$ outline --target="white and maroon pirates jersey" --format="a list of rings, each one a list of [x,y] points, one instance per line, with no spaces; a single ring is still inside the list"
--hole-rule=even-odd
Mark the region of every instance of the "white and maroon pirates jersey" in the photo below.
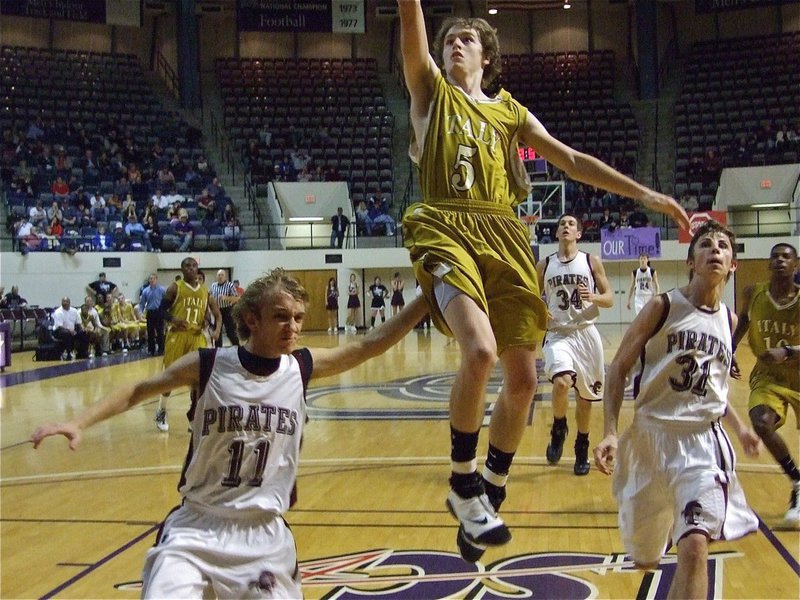
[[[189,412],[192,428],[192,437],[179,488],[184,498],[208,507],[282,514],[290,507],[290,498],[295,485],[303,427],[306,420],[305,390],[312,370],[312,356],[305,348],[281,357],[275,370],[268,375],[257,375],[245,368],[240,359],[238,346],[201,350],[201,384],[198,396]]]
[[[633,273],[635,282],[634,287],[634,297],[643,304],[650,300],[654,295],[655,292],[654,277],[655,270],[650,267],[646,267],[643,271],[641,268],[634,269]]]
[[[729,309],[722,302],[717,310],[711,311],[696,308],[677,288],[664,294],[667,304],[662,320],[653,336],[647,341],[641,356],[634,382],[635,408],[636,415],[665,424],[695,423],[707,425],[723,416],[727,408],[728,377],[732,354],[731,318]]]
[[[568,332],[593,324],[599,314],[598,308],[592,303],[583,301],[580,296],[579,284],[584,284],[590,292],[595,292],[596,286],[589,255],[585,252],[579,251],[570,261],[562,261],[555,252],[547,257],[544,275],[544,293],[551,317],[548,322],[548,331]]]

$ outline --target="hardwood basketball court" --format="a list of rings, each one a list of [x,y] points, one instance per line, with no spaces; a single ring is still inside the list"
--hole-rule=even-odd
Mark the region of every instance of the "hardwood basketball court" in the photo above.
[[[444,507],[449,466],[448,392],[458,361],[458,347],[438,333],[414,331],[384,356],[344,375],[313,381],[308,398],[311,420],[306,429],[298,486],[299,502],[286,516],[296,538],[307,598],[379,597],[390,598],[497,597],[580,598],[665,598],[674,567],[674,554],[666,555],[659,571],[646,575],[632,570],[622,552],[610,479],[593,470],[586,478],[572,475],[573,411],[569,415],[571,430],[560,466],[550,467],[543,458],[551,419],[548,383],[541,380],[527,433],[511,472],[508,499],[501,510],[515,538],[506,546],[488,551],[480,565],[470,565],[459,559],[455,543],[456,525]],[[29,353],[15,354],[1,386],[2,444],[2,573],[1,598],[136,598],[144,554],[152,544],[159,523],[179,500],[176,485],[189,438],[182,414],[188,406],[188,392],[179,390],[170,401],[170,433],[159,433],[154,426],[154,400],[89,430],[77,452],[70,452],[63,438],[51,438],[36,452],[26,440],[37,423],[70,418],[121,381],[145,377],[161,368],[161,360],[132,353],[126,358],[99,359],[69,363],[33,363]],[[709,566],[712,582],[710,596],[723,598],[798,598],[799,532],[778,529],[789,497],[789,483],[765,450],[757,460],[746,458],[738,447],[740,474],[749,502],[763,522],[758,533],[742,540],[712,545]],[[599,325],[609,363],[620,341],[622,325]],[[748,390],[746,382],[732,382],[731,403],[745,416]],[[346,342],[348,335],[332,336],[311,332],[301,342],[312,347]],[[781,431],[797,457],[799,435],[792,418]],[[591,441],[596,444],[602,432],[602,408],[594,407]],[[754,362],[746,346],[738,352],[745,375]],[[623,425],[631,419],[631,401],[623,404]],[[488,400],[494,400],[500,382],[498,369]],[[483,431],[480,452],[485,453],[487,431]]]

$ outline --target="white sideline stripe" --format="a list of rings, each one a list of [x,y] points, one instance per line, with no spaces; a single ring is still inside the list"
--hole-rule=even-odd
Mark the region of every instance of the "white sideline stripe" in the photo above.
[[[56,473],[26,476],[0,478],[0,485],[17,485],[61,480],[70,481],[95,478],[110,478],[128,475],[152,475],[178,473],[183,469],[183,464],[148,467],[140,467],[121,469],[109,469]],[[409,457],[373,457],[314,459],[300,460],[300,467],[372,466],[403,465],[411,466],[420,465],[450,465],[450,457],[411,456]],[[781,473],[779,465],[745,464],[739,463],[736,472],[769,473]],[[514,465],[547,466],[551,468],[544,457],[515,457]],[[562,468],[572,467],[570,457],[565,457]]]

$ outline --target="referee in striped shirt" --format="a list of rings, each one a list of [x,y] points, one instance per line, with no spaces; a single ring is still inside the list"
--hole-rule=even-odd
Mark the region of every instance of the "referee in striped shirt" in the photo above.
[[[239,345],[239,340],[237,335],[236,328],[232,314],[232,307],[239,300],[239,296],[235,286],[228,279],[227,272],[223,269],[219,269],[216,275],[216,282],[212,283],[210,287],[210,294],[214,297],[218,304],[221,312],[222,322],[227,336],[233,345]],[[221,334],[215,343],[216,347],[222,347],[222,337]]]

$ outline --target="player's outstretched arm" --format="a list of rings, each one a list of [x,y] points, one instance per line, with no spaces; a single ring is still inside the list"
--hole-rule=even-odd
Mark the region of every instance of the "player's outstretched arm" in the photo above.
[[[550,135],[541,123],[529,112],[521,137],[523,142],[536,149],[541,156],[555,165],[571,178],[635,200],[647,207],[670,217],[679,225],[687,229],[689,228],[689,221],[686,212],[675,199],[655,191],[634,181],[596,158],[573,149]]]
[[[428,307],[424,297],[418,297],[409,303],[396,315],[371,331],[361,339],[335,348],[309,348],[312,354],[314,366],[312,377],[323,377],[337,374],[350,369],[373,357],[380,355],[403,338],[428,312]]]
[[[435,76],[438,68],[430,54],[424,18],[420,0],[398,0],[398,10],[400,18],[400,44],[403,61],[403,71],[406,85],[411,97],[411,109],[413,116],[424,117],[427,113],[433,94]]]
[[[106,398],[94,404],[73,420],[65,423],[52,423],[39,426],[31,435],[30,440],[37,449],[45,438],[55,435],[64,435],[69,441],[70,449],[75,450],[80,443],[82,431],[94,424],[126,411],[146,399],[182,386],[196,387],[199,382],[199,353],[193,352],[181,358],[166,369],[143,381],[125,385],[112,391]]]
[[[595,463],[599,470],[607,475],[613,472],[614,462],[616,456],[619,415],[624,393],[625,378],[644,348],[646,343],[655,332],[664,312],[667,308],[664,296],[657,296],[647,304],[633,321],[623,337],[618,350],[607,372],[603,396],[604,416],[604,438],[594,450]]]

